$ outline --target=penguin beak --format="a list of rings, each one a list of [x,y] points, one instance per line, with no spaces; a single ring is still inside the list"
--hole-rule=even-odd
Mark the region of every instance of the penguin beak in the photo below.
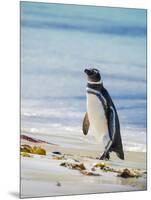
[[[92,71],[88,69],[85,69],[84,71],[87,75],[91,75],[92,73]]]

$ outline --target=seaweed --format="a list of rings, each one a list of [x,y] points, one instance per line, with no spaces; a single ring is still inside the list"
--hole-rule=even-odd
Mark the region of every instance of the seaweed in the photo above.
[[[31,153],[32,153],[32,149],[30,145],[23,144],[25,145],[21,145],[20,151],[22,152]]]
[[[79,163],[79,164],[74,163],[64,162],[65,163],[61,163],[60,166],[62,166],[66,167],[70,169],[82,170],[86,170],[86,169],[83,163]]]
[[[33,154],[46,155],[46,150],[40,147],[35,146],[32,148],[32,152]]]
[[[98,168],[103,169],[108,166],[107,165],[107,164],[103,162],[98,162],[100,163],[95,163],[93,166],[93,168]]]
[[[86,170],[86,168],[83,163],[78,163],[80,164],[74,163],[64,162],[59,165],[62,166],[66,167],[70,169],[79,170],[80,173],[84,175],[91,176],[100,176],[100,174],[94,173],[91,171]]]
[[[43,143],[57,146],[59,145],[52,143],[42,140],[31,137],[30,137],[26,135],[21,135],[21,139],[26,140],[30,142],[37,143]]]
[[[141,176],[141,175],[138,171],[130,169],[124,168],[126,169],[122,169],[124,170],[119,174],[118,175],[119,177],[126,178],[137,178]]]
[[[36,154],[41,155],[46,155],[46,150],[38,146],[37,148],[37,146],[33,146],[33,147],[29,145],[23,144],[25,145],[21,145],[20,151],[26,153]]]
[[[31,155],[29,153],[25,152],[21,152],[21,156],[26,157],[31,157]]]

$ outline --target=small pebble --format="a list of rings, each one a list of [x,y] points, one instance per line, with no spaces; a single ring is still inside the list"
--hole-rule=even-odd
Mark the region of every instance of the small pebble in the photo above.
[[[62,153],[58,151],[56,151],[51,153],[55,154],[60,155],[62,154]]]
[[[56,185],[58,186],[61,186],[61,183],[59,182],[58,181]]]

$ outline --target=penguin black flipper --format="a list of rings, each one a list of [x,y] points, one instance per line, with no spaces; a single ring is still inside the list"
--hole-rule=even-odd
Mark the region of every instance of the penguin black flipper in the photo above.
[[[86,135],[88,134],[89,127],[90,125],[88,116],[87,111],[84,117],[82,129],[85,136]]]
[[[106,146],[105,150],[102,156],[101,157],[105,159],[105,158],[109,157],[109,152],[110,152],[114,151],[119,158],[123,160],[124,160],[124,155],[122,141],[120,131],[120,125],[118,115],[116,109],[112,100],[109,94],[105,88],[103,87],[102,86],[101,93],[106,100],[107,104],[106,108],[105,106],[105,111],[108,123],[108,128],[110,140]]]

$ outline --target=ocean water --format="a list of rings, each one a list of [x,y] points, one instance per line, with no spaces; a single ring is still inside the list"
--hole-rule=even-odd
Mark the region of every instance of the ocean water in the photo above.
[[[86,110],[86,78],[84,72],[85,67],[94,67],[100,70],[104,86],[110,94],[113,100],[118,112],[120,120],[124,149],[135,151],[146,151],[146,54],[146,10],[83,6],[39,3],[21,2],[21,127],[22,131],[34,133],[43,133],[53,135],[66,134],[75,139],[78,138],[83,139],[81,128],[84,114]],[[91,142],[91,131],[86,142]]]

